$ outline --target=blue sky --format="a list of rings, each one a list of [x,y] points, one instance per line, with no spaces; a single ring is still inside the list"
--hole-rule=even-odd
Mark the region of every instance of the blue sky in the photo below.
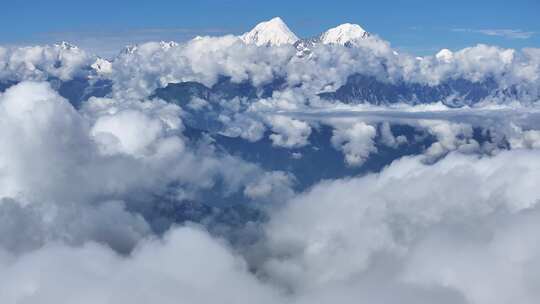
[[[111,53],[123,45],[150,40],[184,40],[199,34],[216,35],[227,33],[241,33],[248,30],[257,23],[275,16],[281,16],[293,31],[302,37],[312,36],[338,24],[346,22],[358,23],[368,30],[391,42],[394,47],[418,55],[431,54],[444,47],[456,49],[480,43],[492,44],[510,48],[540,47],[540,0],[504,0],[478,1],[470,0],[436,1],[404,0],[384,1],[294,1],[290,0],[254,1],[239,0],[155,1],[118,0],[70,1],[64,0],[32,1],[12,0],[2,4],[0,15],[0,44],[16,44],[49,43],[61,40],[67,40],[102,53]]]

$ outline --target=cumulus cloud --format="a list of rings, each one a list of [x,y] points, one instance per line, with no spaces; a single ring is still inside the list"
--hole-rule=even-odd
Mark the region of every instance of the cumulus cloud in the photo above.
[[[534,209],[507,216],[503,218],[497,217],[481,220],[478,224],[489,225],[485,222],[497,221],[497,226],[490,228],[488,237],[482,237],[480,231],[474,231],[473,235],[452,233],[451,229],[441,229],[433,233],[429,233],[413,250],[408,258],[406,269],[403,275],[405,281],[427,286],[440,285],[460,291],[468,303],[503,303],[516,301],[522,303],[536,303],[540,295],[535,287],[538,282],[538,277],[532,274],[535,270],[540,252],[538,248],[537,234],[533,232],[538,228],[538,207]],[[454,251],[459,247],[459,252]]]
[[[130,154],[135,154],[144,153],[144,150],[160,136],[163,128],[160,121],[150,119],[144,114],[140,112],[128,110],[112,115],[100,117],[95,123],[91,131],[93,136],[100,136],[104,137],[111,134],[113,138],[103,140],[108,141],[115,141],[119,145],[112,148]],[[107,147],[111,144],[105,144],[103,146]]]
[[[353,48],[335,45],[317,45],[305,56],[297,56],[294,46],[259,47],[242,43],[236,36],[200,37],[185,43],[146,43],[123,51],[101,77],[110,77],[114,92],[107,98],[90,98],[77,110],[45,82],[28,82],[24,80],[71,79],[87,72],[95,58],[67,45],[13,49],[0,48],[0,79],[20,82],[0,95],[0,296],[7,303],[133,302],[248,303],[356,303],[359,299],[372,303],[537,303],[539,279],[534,273],[540,256],[537,237],[540,170],[538,114],[534,106],[511,104],[452,110],[440,104],[384,108],[371,106],[349,107],[320,99],[317,94],[337,89],[354,73],[368,74],[383,82],[433,84],[460,77],[472,81],[495,80],[501,89],[517,89],[519,102],[535,100],[540,79],[540,54],[538,49],[513,50],[481,45],[420,59],[394,52],[389,43],[379,39],[366,39]],[[280,78],[286,84],[263,97],[208,100],[196,96],[180,106],[150,97],[155,90],[173,82],[195,81],[210,87],[225,75],[234,83],[251,83],[258,90]],[[164,205],[178,219],[194,210],[174,209],[180,204],[204,204],[210,214],[218,207],[246,207],[235,214],[247,221],[245,235],[224,235],[224,240],[210,234],[212,224],[206,218],[195,224],[165,225],[166,232],[155,230],[152,208]],[[343,165],[343,176],[298,189],[295,163],[308,162],[317,150],[343,156],[344,164],[309,163],[316,172]],[[259,148],[266,144],[291,160],[273,171],[272,162],[250,163],[217,144],[217,138],[238,137],[246,146]],[[215,120],[224,126],[219,131],[198,130],[186,124],[188,111],[210,112],[216,107]],[[380,152],[391,158],[381,160],[380,172],[366,173],[361,166]],[[255,205],[262,213],[249,218],[247,209]],[[252,237],[248,243],[237,240]]]
[[[390,123],[388,122],[384,122],[380,124],[380,128],[379,130],[381,137],[381,142],[388,147],[397,148],[401,145],[406,143],[407,139],[404,135],[400,135],[396,137],[392,132]]]
[[[88,74],[83,69],[95,62],[95,58],[81,49],[66,43],[56,45],[46,46],[12,47],[8,48],[0,47],[0,80],[7,81],[40,80],[45,80],[50,77],[55,77],[64,80],[68,80],[74,77]]]
[[[260,246],[264,248],[246,261],[222,241],[213,238],[197,227],[175,227],[162,238],[143,238],[128,256],[122,256],[105,246],[92,242],[74,247],[65,243],[51,243],[21,256],[5,250],[0,255],[0,290],[6,303],[28,302],[61,303],[82,298],[97,304],[112,300],[134,302],[158,299],[166,303],[186,299],[194,303],[210,303],[219,300],[240,303],[256,301],[260,303],[333,303],[337,300],[353,304],[359,297],[378,303],[400,300],[407,303],[504,303],[511,301],[534,303],[538,296],[534,287],[538,278],[526,274],[538,257],[535,235],[540,195],[534,181],[540,179],[540,169],[533,160],[538,159],[538,151],[512,150],[493,157],[479,157],[453,153],[433,165],[424,164],[419,157],[404,158],[379,173],[356,178],[323,182],[275,211],[269,223],[264,227],[267,237]],[[252,194],[267,194],[263,183],[248,190]],[[283,180],[278,174],[270,179]],[[247,270],[254,267],[257,276]]]
[[[333,135],[331,139],[332,145],[339,150],[342,150],[345,156],[345,160],[348,165],[355,166],[361,165],[367,158],[369,154],[377,151],[373,139],[376,135],[376,129],[372,126],[366,124],[362,122],[358,122],[351,125],[339,126],[333,131]]]
[[[219,121],[223,123],[224,125],[222,132],[224,134],[231,137],[239,137],[247,140],[253,142],[260,140],[264,135],[264,134],[267,129],[264,123],[261,119],[248,114],[236,112],[228,116],[223,114],[219,116]]]
[[[445,49],[443,61],[440,53],[419,59],[413,55],[396,53],[388,42],[374,37],[362,40],[354,47],[318,44],[311,49],[309,56],[297,56],[295,47],[287,44],[273,47],[259,47],[244,43],[236,36],[217,37],[199,37],[183,43],[148,42],[124,50],[109,63],[86,53],[81,49],[69,45],[41,46],[21,48],[1,48],[0,53],[0,79],[5,81],[42,80],[54,77],[66,80],[95,73],[112,81],[114,97],[122,99],[143,99],[151,95],[158,88],[166,87],[170,83],[194,81],[210,87],[222,76],[229,77],[236,83],[247,81],[258,87],[271,83],[276,79],[284,79],[287,85],[283,89],[291,89],[295,97],[288,97],[275,105],[294,104],[293,100],[317,100],[317,93],[334,91],[346,82],[349,76],[357,73],[374,77],[381,82],[398,84],[409,83],[434,86],[447,81],[463,79],[475,82],[494,81],[498,89],[490,95],[487,101],[491,102],[507,100],[506,92],[512,91],[520,102],[529,103],[538,101],[539,91],[540,59],[537,49],[514,50],[480,44],[453,52]]]
[[[540,131],[532,129],[530,130],[524,130],[520,127],[512,123],[510,127],[510,131],[508,137],[510,144],[512,148],[519,148],[540,149]]]
[[[236,36],[225,36],[223,37],[200,37],[185,43],[168,48],[164,48],[158,43],[147,43],[140,45],[132,52],[127,52],[119,56],[113,63],[114,72],[112,76],[116,96],[139,98],[150,95],[156,88],[164,87],[169,83],[175,83],[185,81],[197,81],[211,87],[217,80],[220,75],[229,76],[235,82],[249,80],[258,85],[272,80],[276,75],[280,75],[282,67],[294,54],[294,49],[288,47],[262,48],[243,44]]]
[[[258,47],[242,43],[237,37],[231,36],[221,37],[200,37],[184,43],[165,48],[160,43],[144,43],[129,52],[125,52],[114,60],[111,78],[114,83],[114,91],[117,96],[140,98],[150,95],[156,89],[171,83],[195,81],[211,87],[220,76],[228,76],[235,82],[249,81],[258,86],[266,84],[277,78],[286,79],[289,88],[296,88],[297,99],[316,99],[316,93],[334,91],[347,81],[348,76],[357,73],[374,77],[384,83],[415,83],[434,86],[443,82],[462,78],[474,82],[495,81],[500,90],[492,98],[505,98],[500,92],[514,88],[520,93],[520,101],[535,102],[538,98],[538,77],[540,73],[537,50],[531,49],[519,51],[480,44],[453,52],[447,51],[443,61],[440,56],[426,56],[419,60],[414,55],[396,53],[387,41],[380,39],[366,39],[354,47],[318,44],[311,49],[309,56],[296,56],[294,46],[284,45],[272,47]]]
[[[162,303],[178,303],[179,300],[191,303],[211,303],[222,301],[233,303],[277,303],[279,298],[276,291],[263,285],[248,272],[246,263],[221,242],[215,240],[199,229],[186,227],[173,229],[163,239],[155,240],[151,239],[143,241],[129,257],[123,257],[106,247],[94,243],[90,243],[78,248],[69,247],[62,244],[51,244],[39,250],[26,255],[14,258],[0,254],[0,292],[4,303],[70,303],[74,301],[82,303],[146,303],[150,301],[158,301]]]
[[[292,189],[294,178],[288,174],[281,172],[272,172],[267,174],[253,183],[247,185],[244,191],[245,195],[255,200],[262,201],[284,202],[292,197],[294,193]]]
[[[285,116],[272,116],[267,119],[274,133],[269,136],[275,146],[289,148],[305,146],[308,142],[309,135],[311,134],[311,128],[308,123]]]
[[[493,266],[504,262],[509,267],[527,267],[536,254],[527,234],[522,237],[514,237],[513,233],[519,231],[520,218],[536,218],[536,210],[529,215],[527,210],[536,209],[540,196],[533,181],[539,180],[540,169],[537,165],[538,151],[515,151],[501,153],[494,157],[476,157],[455,153],[432,165],[423,164],[419,157],[403,158],[379,173],[357,178],[324,182],[296,198],[288,205],[273,215],[266,229],[268,243],[264,245],[272,252],[264,264],[264,272],[281,284],[291,287],[301,296],[309,297],[313,294],[326,293],[337,294],[336,290],[346,290],[350,295],[370,284],[376,284],[382,276],[386,285],[401,284],[413,294],[420,285],[434,290],[450,288],[448,294],[452,295],[454,288],[470,303],[504,303],[508,301],[523,301],[530,304],[538,297],[533,287],[537,279],[520,276],[518,268],[511,280],[517,280],[506,286],[507,271]],[[490,277],[497,277],[502,279],[492,280],[483,277],[482,267],[491,271]],[[497,287],[516,288],[508,292],[500,291],[504,297],[497,297]],[[508,224],[499,225],[499,218],[508,218]],[[483,249],[494,250],[493,255],[487,252]],[[484,260],[484,254],[488,254],[488,260]],[[378,302],[384,302],[379,294]]]
[[[0,160],[0,196],[19,207],[3,209],[3,218],[15,218],[6,225],[8,231],[27,221],[35,223],[35,227],[29,230],[45,230],[44,235],[38,234],[34,236],[38,245],[47,238],[72,239],[76,243],[91,240],[103,241],[116,248],[130,249],[128,245],[117,244],[116,238],[121,242],[134,245],[136,240],[148,232],[148,224],[137,214],[131,215],[130,210],[143,199],[145,204],[153,204],[152,197],[163,197],[176,193],[177,199],[200,199],[204,191],[219,184],[221,190],[215,190],[225,197],[237,192],[242,193],[246,187],[246,198],[256,197],[256,185],[266,181],[272,181],[263,192],[269,195],[276,191],[281,194],[287,193],[289,185],[288,176],[265,171],[236,157],[216,153],[209,144],[186,146],[187,139],[182,136],[183,125],[179,117],[180,109],[176,106],[157,101],[153,102],[133,102],[108,99],[92,99],[85,108],[78,112],[45,83],[33,83],[25,82],[11,88],[0,97],[0,140],[3,150]],[[113,228],[126,233],[123,237],[115,237],[116,232],[106,231]],[[80,221],[74,216],[82,212],[89,217]],[[111,217],[117,217],[118,221],[102,222]],[[60,230],[49,235],[46,231]],[[111,223],[111,227],[98,227]],[[111,234],[111,243],[106,234]]]
[[[473,152],[479,149],[480,147],[477,141],[473,139],[473,130],[472,125],[460,123],[452,123],[444,121],[424,121],[420,120],[419,124],[424,127],[433,135],[437,138],[437,141],[434,143],[427,149],[426,154],[431,157],[438,157],[454,150],[459,149],[463,152]]]
[[[53,240],[73,246],[79,246],[89,241],[99,242],[121,253],[129,253],[141,239],[151,234],[151,228],[144,218],[127,210],[124,201],[105,201],[90,205],[78,204],[77,203],[60,205],[42,202],[21,202],[5,198],[0,201],[0,244],[1,250],[16,254],[28,253],[43,247]]]

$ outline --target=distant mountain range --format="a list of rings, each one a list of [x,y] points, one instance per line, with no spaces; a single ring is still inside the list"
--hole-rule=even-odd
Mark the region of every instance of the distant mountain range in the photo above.
[[[471,106],[491,98],[514,100],[522,100],[522,95],[527,95],[529,99],[540,99],[536,92],[524,91],[514,84],[502,86],[495,77],[487,77],[477,80],[472,80],[457,76],[453,76],[434,84],[405,79],[399,79],[390,81],[374,75],[353,72],[347,78],[345,83],[333,91],[323,90],[313,92],[313,96],[318,96],[325,100],[351,104],[368,103],[378,105],[388,105],[397,103],[418,104],[440,102],[452,107]],[[376,43],[383,40],[367,31],[360,25],[347,23],[339,25],[311,38],[299,38],[285,23],[281,18],[277,17],[257,25],[250,31],[238,36],[239,40],[247,44],[262,47],[282,47],[292,46],[297,50],[296,57],[305,60],[311,60],[312,50],[320,45],[337,46],[351,49],[364,47],[366,43]],[[256,85],[250,80],[236,83],[227,75],[221,75],[220,80],[215,86],[209,87],[196,81],[188,81],[177,83],[170,83],[155,90],[151,95],[163,98],[171,102],[186,103],[193,97],[201,98],[230,99],[237,97],[252,99],[271,96],[273,92],[285,89],[289,86],[286,75],[277,76],[274,80],[262,85]],[[126,46],[117,57],[109,60],[96,57],[79,73],[71,79],[63,80],[56,76],[50,76],[45,78],[77,107],[88,98],[92,96],[108,96],[112,93],[113,81],[110,77],[114,70],[115,62],[119,56],[135,56],[139,50],[139,46]],[[452,64],[456,54],[444,48],[434,57],[438,62]],[[66,42],[62,42],[54,46],[59,54],[63,52],[80,52],[77,47]],[[18,79],[0,79],[0,93],[19,81]],[[180,45],[175,42],[160,42],[158,46],[165,52]],[[385,61],[379,63],[384,72],[388,69]],[[419,62],[424,59],[419,57],[415,59]],[[62,66],[60,61],[54,65]],[[399,56],[394,50],[394,56]]]

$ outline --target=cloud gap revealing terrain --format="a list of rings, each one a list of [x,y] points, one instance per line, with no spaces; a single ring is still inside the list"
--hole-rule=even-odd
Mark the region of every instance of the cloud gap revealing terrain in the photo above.
[[[53,45],[0,48],[0,303],[409,303],[531,304],[540,302],[540,60],[540,48],[516,50],[481,44],[455,51],[444,49],[431,56],[417,57],[394,50],[389,42],[355,24],[342,24],[315,37],[299,38],[278,16],[239,36],[198,37],[186,42],[151,42],[126,47],[112,58],[101,58],[66,42]]]

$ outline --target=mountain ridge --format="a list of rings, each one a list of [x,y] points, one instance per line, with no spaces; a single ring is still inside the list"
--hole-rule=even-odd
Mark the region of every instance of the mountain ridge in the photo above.
[[[287,44],[295,45],[299,51],[304,51],[316,44],[334,44],[346,46],[356,46],[362,40],[370,38],[371,34],[358,24],[346,23],[341,24],[327,30],[314,37],[308,38],[299,38],[287,25],[279,16],[272,19],[258,23],[253,29],[239,36],[240,40],[247,44],[253,44],[259,46],[277,46]]]

